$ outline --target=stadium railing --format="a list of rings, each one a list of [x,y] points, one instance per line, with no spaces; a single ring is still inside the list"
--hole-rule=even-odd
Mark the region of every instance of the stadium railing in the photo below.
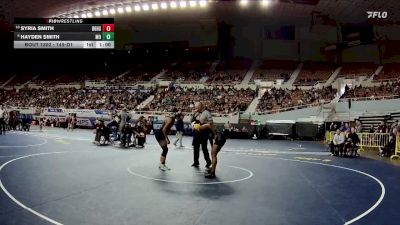
[[[158,111],[133,111],[134,114],[152,115],[170,115],[171,113],[172,112]],[[211,112],[212,116],[222,117],[226,117],[236,115],[240,112],[234,112],[232,113],[227,113],[229,114],[221,113],[212,113]],[[193,114],[193,112],[187,112],[183,111],[182,113],[187,116],[192,116]]]
[[[376,148],[383,147],[387,144],[389,143],[389,137],[390,137],[389,133],[359,133],[360,142],[359,147],[360,145],[360,150],[364,150],[366,148]]]
[[[389,139],[390,137],[389,133],[357,133],[361,142],[357,145],[360,147],[360,150],[365,150],[365,148],[376,148],[383,147],[387,144],[389,143]],[[325,143],[329,143],[333,140],[335,132],[333,132],[327,131],[325,135]],[[396,149],[400,147],[399,140],[400,138],[397,138],[396,143],[397,141]]]
[[[272,110],[264,111],[256,111],[255,114],[261,115],[270,114],[274,114],[276,113],[288,111],[300,109],[314,107],[323,105],[331,103],[329,102],[324,102],[326,103],[318,102],[317,103],[305,104],[289,107],[285,108],[281,108]]]
[[[391,159],[400,159],[400,136],[398,135],[397,134],[396,141],[395,154],[391,156]]]
[[[349,100],[349,99],[353,101],[358,101],[375,100],[380,100],[391,99],[400,98],[400,96],[398,95],[392,95],[388,96],[374,96],[364,97],[348,98],[344,98],[339,100],[339,102],[345,102]]]

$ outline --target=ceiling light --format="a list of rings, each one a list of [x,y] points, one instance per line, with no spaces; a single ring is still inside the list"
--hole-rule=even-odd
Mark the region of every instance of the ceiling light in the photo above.
[[[129,13],[130,12],[132,12],[132,10],[131,6],[126,6],[125,9],[125,11]]]
[[[240,0],[240,5],[243,6],[247,6],[249,2],[248,0]]]
[[[89,18],[93,17],[93,15],[90,11],[89,13],[88,11],[87,16]]]
[[[159,8],[157,3],[152,3],[151,8],[154,10],[158,10],[158,8]]]
[[[175,1],[171,1],[173,2],[170,2],[170,7],[173,8],[177,8],[177,3]]]
[[[134,9],[136,12],[140,12],[141,11],[141,7],[139,5],[135,5],[134,8]]]
[[[108,15],[108,11],[104,9],[102,12],[103,15],[106,16]]]
[[[167,3],[166,2],[162,2],[161,4],[160,2],[161,9],[167,9]]]
[[[191,0],[189,3],[190,7],[196,7],[197,6],[197,2],[193,0]]]
[[[112,8],[108,11],[110,11],[110,14],[116,14],[116,10],[113,8]]]
[[[81,18],[86,18],[87,17],[85,13],[82,13],[81,16]]]
[[[95,16],[99,17],[101,15],[100,11],[95,11]]]
[[[78,15],[74,15],[73,18],[79,18],[79,16]]]
[[[200,0],[199,3],[200,6],[203,7],[207,6],[207,1],[205,0]]]
[[[118,13],[122,14],[123,12],[124,14],[124,9],[122,7],[118,7],[117,9]]]
[[[186,8],[187,4],[187,2],[185,1],[180,1],[180,3],[179,4],[181,8]]]
[[[261,3],[261,6],[266,7],[267,6],[272,2],[269,0],[263,0],[259,3]]]
[[[149,9],[149,5],[148,4],[144,4],[143,3],[142,8],[144,11],[148,11]]]

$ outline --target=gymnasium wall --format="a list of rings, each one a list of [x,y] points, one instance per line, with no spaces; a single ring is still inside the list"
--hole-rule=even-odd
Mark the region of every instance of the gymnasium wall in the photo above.
[[[131,43],[142,43],[161,42],[184,41],[189,41],[189,46],[194,47],[217,45],[217,26],[215,21],[209,21],[197,22],[193,21],[167,22],[158,21],[157,23],[152,22],[142,23],[133,23],[129,25],[121,25],[125,27],[120,30],[127,30],[129,32],[123,31],[123,37],[128,37],[128,41],[124,40],[120,42],[124,44]],[[120,40],[116,39],[117,45]]]
[[[280,27],[276,25],[253,23],[248,24],[238,23],[239,24],[233,25],[232,34],[235,40],[235,47],[234,51],[236,56],[241,56],[259,59],[264,59],[266,58],[275,59],[296,60],[307,61],[305,60],[326,61],[327,59],[325,55],[321,53],[320,48],[328,43],[336,42],[336,28],[331,26],[319,26],[310,32],[309,26],[295,26],[295,40],[289,40],[269,39],[265,38],[265,29],[273,26]]]
[[[344,49],[343,48],[342,55],[342,62],[371,62],[379,64],[379,51],[377,45],[361,45],[359,46],[355,46],[350,48]]]

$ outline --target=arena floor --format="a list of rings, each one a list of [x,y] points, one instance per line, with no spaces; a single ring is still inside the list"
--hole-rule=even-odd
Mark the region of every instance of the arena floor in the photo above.
[[[144,149],[124,150],[110,146],[99,147],[92,144],[93,132],[86,130],[77,130],[70,132],[59,129],[50,129],[43,132],[38,132],[34,130],[29,133],[13,132],[0,136],[0,225],[17,224],[71,224],[75,225],[88,224],[121,225],[125,224],[144,225],[252,225],[269,224],[273,225],[300,224],[310,225],[335,224],[356,224],[387,225],[400,223],[400,168],[386,163],[361,157],[356,159],[331,157],[326,147],[317,143],[307,142],[259,140],[229,140],[218,157],[220,165],[216,180],[205,180],[204,175],[204,161],[201,157],[201,169],[190,168],[192,161],[191,137],[185,137],[184,142],[185,148],[175,148],[172,144],[167,163],[173,169],[164,173],[158,169],[160,150],[153,136],[148,136],[148,143]]]

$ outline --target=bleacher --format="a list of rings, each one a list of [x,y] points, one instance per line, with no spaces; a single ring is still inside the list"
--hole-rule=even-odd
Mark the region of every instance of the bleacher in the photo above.
[[[330,63],[318,62],[305,62],[295,82],[294,83],[295,86],[312,86],[316,84],[318,83],[316,82],[326,82],[333,73],[337,67],[336,65]]]
[[[187,61],[178,63],[175,65],[168,68],[164,75],[160,77],[161,80],[168,81],[176,81],[178,80],[183,83],[190,82],[198,82],[202,77],[210,75],[210,72],[209,72],[212,61],[206,61]]]
[[[384,80],[388,80],[399,79],[400,77],[400,64],[398,63],[387,63],[389,64],[384,64],[382,71],[376,77],[375,75],[374,80],[380,81]]]
[[[207,108],[209,110],[215,113],[227,114],[241,111],[245,111],[254,98],[255,96],[255,91],[250,89],[243,89],[239,90],[231,87],[226,89],[221,89],[209,86],[205,88],[179,88],[175,90],[167,90],[163,88],[158,89],[153,100],[142,109],[145,111],[170,112],[172,109],[177,108],[181,109],[186,112],[191,112],[194,108],[194,103],[201,100]]]
[[[296,68],[298,64],[299,63],[295,61],[283,60],[265,60],[255,72],[253,75],[252,80],[253,81],[258,79],[264,81],[274,81],[278,79],[288,80],[290,77],[292,73]]]
[[[20,74],[19,74],[6,85],[8,87],[18,86],[22,85],[31,80],[36,76],[34,74],[30,74],[22,73]]]
[[[142,64],[134,66],[129,73],[128,73],[124,76],[120,78],[118,78],[111,82],[112,84],[117,85],[134,84],[139,83],[148,82],[158,74],[160,73],[165,66],[165,65],[157,63],[153,63],[155,64]],[[167,64],[169,63],[164,63]]]
[[[263,113],[268,111],[291,110],[296,109],[296,107],[305,106],[312,104],[316,104],[329,103],[335,96],[337,90],[330,87],[328,88],[307,90],[297,89],[292,90],[282,89],[276,89],[274,88],[266,91],[259,101],[259,103],[257,106],[257,112]]]
[[[373,125],[375,130],[378,127],[382,120],[383,121],[393,122],[394,121],[389,121],[390,117],[389,115],[380,115],[378,116],[362,116],[358,118],[362,124],[362,131],[364,132],[368,132],[370,129],[371,125]]]
[[[38,89],[25,88],[17,90],[19,91],[12,90],[5,91],[5,98],[1,98],[1,103],[12,106],[23,107],[40,107],[44,108],[49,107],[55,108],[82,109],[104,109],[109,110],[126,108],[132,111],[137,106],[148,98],[152,93],[152,89],[144,89],[140,91],[136,90],[113,90],[115,89],[108,90],[104,89],[100,90],[90,89],[60,88],[54,88],[48,89],[42,88]]]
[[[398,81],[394,81],[390,83],[389,82],[383,83],[382,81],[381,85],[368,87],[357,86],[347,90],[345,92],[341,97],[342,99],[345,98],[351,98],[355,100],[355,101],[360,100],[374,100],[379,97],[389,97],[391,96],[396,97],[400,96],[400,85]]]
[[[216,72],[211,76],[209,78],[206,83],[219,84],[228,84],[226,83],[234,84],[238,84],[242,81],[250,67],[252,63],[253,62],[249,59],[243,58],[238,58],[230,60],[222,61],[221,61],[216,68]]]
[[[368,78],[374,74],[378,67],[378,64],[360,62],[356,62],[354,63],[344,63],[342,64],[342,68],[338,76],[343,78],[350,79],[355,79],[359,77],[364,76]]]
[[[0,76],[0,86],[4,84],[6,82],[15,75],[12,74],[4,74]]]
[[[365,132],[369,132],[371,125],[373,125],[375,131],[383,120],[388,128],[390,128],[393,123],[397,121],[400,121],[400,112],[394,112],[392,113],[383,114],[379,115],[361,116],[357,119],[362,123],[362,131]]]
[[[61,75],[51,83],[56,84],[72,84],[79,83],[84,81],[84,77],[75,76],[77,75],[75,74],[70,73],[66,73]]]

